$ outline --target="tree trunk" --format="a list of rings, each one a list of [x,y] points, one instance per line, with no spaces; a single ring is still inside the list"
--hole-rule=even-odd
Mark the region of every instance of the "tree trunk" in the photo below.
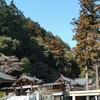
[[[87,91],[89,87],[88,84],[89,83],[88,76],[88,69],[86,64],[85,68],[86,72],[86,89]]]
[[[96,89],[99,89],[99,85],[98,76],[98,67],[97,63],[95,67],[96,69],[95,73],[96,77]]]
[[[89,88],[88,83],[89,83],[88,76],[88,70],[87,65],[85,65],[86,75],[86,90],[90,89]],[[89,100],[89,96],[86,96],[86,100]]]

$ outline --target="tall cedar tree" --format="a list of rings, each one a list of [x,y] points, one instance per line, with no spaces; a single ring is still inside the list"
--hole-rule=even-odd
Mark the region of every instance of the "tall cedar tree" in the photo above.
[[[80,4],[79,2],[81,8],[80,12],[80,16],[79,16],[77,21],[74,17],[72,24],[75,25],[74,32],[76,33],[73,37],[72,39],[77,41],[76,47],[73,48],[73,52],[74,56],[79,64],[81,65],[79,66],[85,67],[86,71],[86,90],[88,90],[88,69],[95,64],[96,64],[95,61],[96,63],[100,50],[100,41],[98,41],[98,37],[100,37],[100,3],[99,5],[100,1],[100,0],[79,0]]]

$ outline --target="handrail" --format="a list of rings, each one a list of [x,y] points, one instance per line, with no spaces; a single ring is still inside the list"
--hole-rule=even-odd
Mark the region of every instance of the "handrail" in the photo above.
[[[91,99],[89,100],[96,100],[96,98],[94,97]],[[100,100],[100,97],[97,97],[97,100]]]
[[[24,100],[28,99],[26,98],[29,97],[29,100],[30,100],[30,97],[36,94],[34,93],[36,92],[33,93],[25,98]]]
[[[15,94],[10,94],[5,97],[1,98],[0,99],[1,100],[8,100],[9,99],[10,100],[11,97],[11,99],[12,100],[11,96],[12,97],[13,97],[14,100],[19,100],[19,97],[23,100],[27,100],[28,97],[30,99],[28,100],[32,100],[33,96],[36,96],[35,91],[34,93],[30,94],[32,95],[26,96],[22,99],[21,96],[15,96],[13,95]],[[22,97],[23,97],[23,96],[22,95]],[[35,98],[35,100],[36,100],[36,99]]]

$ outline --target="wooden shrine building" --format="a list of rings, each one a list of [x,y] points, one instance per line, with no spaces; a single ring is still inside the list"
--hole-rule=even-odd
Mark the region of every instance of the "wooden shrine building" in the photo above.
[[[41,82],[42,84],[42,80],[39,79],[34,76],[35,77],[25,76],[27,75],[21,77],[16,81],[14,82],[13,87],[14,85],[14,90],[16,95],[26,95],[26,92],[29,88],[30,92],[34,92],[35,90],[35,88],[36,90],[38,86]]]

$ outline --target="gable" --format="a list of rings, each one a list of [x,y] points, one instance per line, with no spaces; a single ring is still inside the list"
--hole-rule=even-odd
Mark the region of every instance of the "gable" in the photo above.
[[[28,85],[36,85],[42,82],[43,81],[35,77],[30,77],[25,75],[25,76],[20,77],[13,85],[19,86]]]
[[[71,85],[78,85],[78,83],[73,79],[66,77],[62,75],[60,77],[56,82],[66,82],[70,84]]]

